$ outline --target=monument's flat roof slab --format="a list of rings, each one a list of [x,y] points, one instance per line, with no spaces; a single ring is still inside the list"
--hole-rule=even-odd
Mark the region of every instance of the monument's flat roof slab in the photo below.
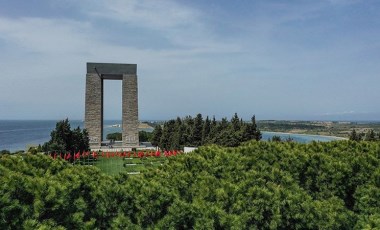
[[[137,72],[137,64],[130,64],[110,63],[96,63],[88,62],[87,65],[87,73],[96,73],[102,75],[113,75],[132,74],[136,74]]]

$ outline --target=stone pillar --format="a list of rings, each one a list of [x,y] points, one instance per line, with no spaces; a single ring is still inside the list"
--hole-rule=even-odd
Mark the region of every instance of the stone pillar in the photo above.
[[[89,140],[90,148],[96,148],[101,146],[103,128],[103,81],[99,75],[95,73],[88,73],[86,76],[86,85],[85,108],[85,127],[88,131],[90,142]]]
[[[122,85],[122,132],[123,146],[138,146],[139,144],[138,128],[139,124],[138,117],[138,101],[137,78],[137,74],[123,74]]]

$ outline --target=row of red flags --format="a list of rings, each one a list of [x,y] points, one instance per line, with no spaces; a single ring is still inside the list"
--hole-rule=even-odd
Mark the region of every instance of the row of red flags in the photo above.
[[[82,153],[78,152],[75,154],[68,153],[62,154],[63,153],[58,154],[56,153],[49,155],[53,158],[56,159],[58,158],[68,160],[73,159],[75,160],[80,158],[84,158],[92,156],[94,158],[102,157],[106,158],[115,157],[137,157],[141,158],[146,157],[161,157],[161,152],[159,151],[153,152],[137,152],[139,153],[133,152],[134,153],[128,152],[106,152],[98,153],[94,151],[95,152],[84,152]],[[163,154],[166,157],[175,156],[182,153],[183,152],[179,151],[174,150],[172,151],[164,151]]]

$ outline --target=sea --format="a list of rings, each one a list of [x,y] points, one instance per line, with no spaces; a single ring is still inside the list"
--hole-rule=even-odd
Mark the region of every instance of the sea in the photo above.
[[[328,141],[339,140],[344,140],[345,138],[330,136],[315,135],[301,134],[282,133],[278,132],[267,132],[263,131],[262,134],[262,140],[268,140],[272,138],[274,136],[278,136],[283,140],[290,138],[294,141],[300,143],[309,143],[313,141],[328,142]]]
[[[50,140],[50,135],[52,130],[54,130],[57,122],[56,120],[0,120],[0,150],[7,150],[13,152],[20,150],[26,150],[33,146],[37,146],[46,142]],[[104,120],[103,138],[104,140],[107,134],[117,132],[121,132],[121,120]],[[70,124],[71,130],[79,126],[82,130],[84,127],[84,122],[80,120],[70,120]],[[147,129],[143,131],[151,132],[154,129]]]
[[[0,150],[7,150],[13,152],[20,150],[27,150],[29,147],[41,145],[49,140],[51,131],[54,130],[57,122],[56,120],[0,120]],[[273,132],[263,132],[262,139],[267,140],[275,136],[280,136],[283,140],[289,137],[297,142],[304,143],[308,143],[312,141],[322,141],[322,142],[335,140],[340,138],[323,136],[313,135],[288,134]],[[104,140],[107,134],[117,132],[121,132],[121,120],[104,120],[103,138]],[[77,127],[84,128],[84,122],[80,120],[71,120],[70,125],[72,129]],[[148,133],[153,129],[147,129]]]

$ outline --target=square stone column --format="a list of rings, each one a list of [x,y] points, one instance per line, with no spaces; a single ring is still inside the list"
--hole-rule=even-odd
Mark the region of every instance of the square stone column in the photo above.
[[[96,148],[101,146],[103,129],[103,81],[99,75],[95,73],[87,73],[86,76],[86,82],[85,105],[85,127],[87,130],[89,135],[89,139],[90,148]]]
[[[122,85],[122,134],[123,146],[138,146],[139,144],[138,128],[139,124],[138,117],[138,97],[137,78],[137,74],[123,74]]]

